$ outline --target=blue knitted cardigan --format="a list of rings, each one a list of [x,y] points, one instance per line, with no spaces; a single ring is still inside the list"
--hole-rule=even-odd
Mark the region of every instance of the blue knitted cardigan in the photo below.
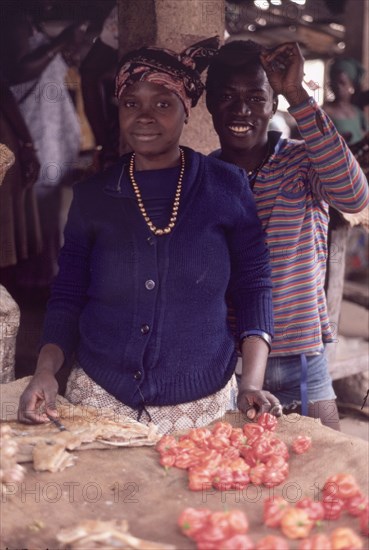
[[[236,359],[235,342],[227,323],[226,290],[237,307],[238,334],[255,328],[273,335],[273,320],[269,256],[251,191],[240,169],[185,148],[186,167],[177,223],[170,234],[157,237],[150,232],[137,205],[128,176],[129,156],[123,156],[118,163],[105,172],[76,184],[64,236],[65,240],[59,259],[59,272],[55,280],[47,309],[41,343],[56,343],[68,358],[74,353],[79,364],[91,378],[122,402],[133,408],[139,409],[147,405],[173,405],[198,399],[216,392],[226,385],[234,370]]]

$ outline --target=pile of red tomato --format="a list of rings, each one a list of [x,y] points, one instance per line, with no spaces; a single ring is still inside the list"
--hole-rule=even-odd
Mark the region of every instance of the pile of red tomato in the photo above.
[[[212,512],[208,509],[186,508],[178,518],[178,524],[183,534],[195,541],[199,550],[289,550],[288,539],[300,539],[298,550],[359,550],[363,548],[363,544],[360,538],[351,528],[345,527],[336,528],[328,535],[324,533],[317,533],[310,536],[314,526],[320,526],[324,520],[331,520],[338,519],[343,511],[353,516],[359,517],[359,524],[362,534],[369,536],[369,523],[368,498],[362,494],[353,475],[341,473],[328,478],[323,487],[321,501],[313,501],[309,496],[302,499],[294,506],[279,496],[264,500],[263,521],[265,526],[273,528],[279,528],[284,536],[270,534],[260,539],[255,543],[248,534],[249,524],[246,514],[242,510],[238,509],[222,512]]]
[[[277,496],[264,501],[264,510],[263,517],[265,526],[280,528],[283,534],[290,539],[304,539],[299,546],[299,550],[329,550],[334,549],[357,550],[363,547],[361,540],[351,528],[336,528],[329,537],[324,534],[316,534],[308,538],[314,526],[319,526],[325,520],[337,520],[344,511],[353,516],[359,517],[359,526],[363,535],[369,535],[368,524],[369,520],[368,509],[368,498],[362,494],[353,475],[342,473],[332,476],[326,480],[323,488],[321,501],[313,501],[309,496],[302,499],[293,507],[281,497]]]
[[[195,491],[205,490],[212,487],[219,490],[243,490],[249,483],[271,487],[279,485],[287,478],[289,470],[288,460],[289,452],[286,444],[274,434],[278,422],[275,416],[268,413],[263,413],[258,417],[257,422],[244,424],[243,428],[235,428],[228,422],[218,422],[210,429],[205,427],[193,429],[178,439],[171,435],[163,436],[157,444],[156,448],[160,454],[160,464],[167,468],[174,467],[188,470],[189,484],[189,489]],[[311,444],[311,439],[306,436],[300,436],[292,443],[292,450],[299,454],[307,451]]]
[[[183,534],[197,542],[197,550],[246,550],[255,548],[252,541],[247,534],[249,523],[246,514],[240,510],[233,510],[226,512],[212,512],[208,509],[204,509],[186,508],[181,514],[178,519],[178,524]]]
[[[344,512],[359,518],[359,527],[363,535],[369,536],[369,517],[368,498],[362,494],[354,477],[346,473],[339,473],[327,479],[322,489],[322,500],[317,502],[306,496],[293,506],[281,497],[275,496],[264,501],[263,521],[266,526],[281,529],[281,535],[269,534],[255,543],[248,534],[249,523],[246,514],[240,509],[218,512],[207,509],[186,508],[177,520],[182,532],[196,542],[198,550],[289,550],[288,539],[300,539],[298,550],[360,550],[363,546],[361,539],[350,527],[335,528],[329,535],[322,533],[310,534],[315,526],[319,526],[325,520],[337,520]],[[220,490],[236,490],[245,488],[249,483],[271,487],[279,485],[287,478],[289,469],[289,451],[286,444],[275,435],[278,420],[268,413],[262,413],[255,423],[247,423],[241,428],[235,428],[227,422],[218,422],[211,428],[197,428],[178,438],[171,435],[163,436],[156,446],[160,456],[160,463],[166,468],[175,467],[188,470],[189,489],[197,491],[213,488]],[[298,455],[308,451],[312,440],[307,436],[299,436],[292,442],[291,450]]]
[[[178,518],[178,524],[183,534],[196,542],[198,550],[289,550],[289,543],[287,539],[304,539],[299,542],[298,550],[359,550],[363,548],[363,544],[360,538],[352,529],[343,527],[333,530],[330,535],[319,533],[307,538],[314,523],[308,520],[308,516],[302,509],[294,508],[288,508],[288,502],[280,524],[283,533],[287,538],[272,534],[264,536],[256,542],[247,534],[249,525],[246,514],[240,510],[233,510],[226,512],[212,512],[208,509],[186,508]]]

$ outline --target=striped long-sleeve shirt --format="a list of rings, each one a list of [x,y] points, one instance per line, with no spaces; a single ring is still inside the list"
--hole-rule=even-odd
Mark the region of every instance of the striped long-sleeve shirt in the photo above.
[[[334,329],[329,322],[324,287],[327,260],[334,262],[346,261],[339,252],[328,258],[327,243],[328,215],[328,204],[338,210],[352,213],[360,211],[369,203],[368,183],[358,164],[331,121],[312,97],[297,106],[291,107],[289,111],[296,121],[303,140],[281,139],[278,132],[269,132],[269,141],[275,145],[273,154],[258,173],[253,189],[258,211],[266,236],[271,256],[275,329],[271,356],[293,355],[302,353],[311,354],[322,350],[323,342],[333,341]]]
[[[328,257],[327,244],[328,204],[338,210],[352,213],[361,211],[369,202],[368,182],[356,161],[330,119],[316,103],[315,99],[311,98],[300,105],[289,109],[290,114],[295,118],[303,141],[279,139],[271,156],[258,175],[254,187],[254,192],[259,216],[266,234],[271,255],[275,325],[275,334],[271,355],[311,353],[321,350],[323,342],[330,342],[335,328],[330,326],[324,290],[326,262],[346,261],[339,253]]]

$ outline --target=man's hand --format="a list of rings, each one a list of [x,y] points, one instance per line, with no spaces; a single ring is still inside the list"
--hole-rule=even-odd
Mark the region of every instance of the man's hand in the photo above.
[[[309,95],[302,85],[304,74],[304,59],[298,44],[290,42],[283,44],[272,50],[266,49],[260,54],[260,59],[268,78],[269,82],[275,93],[283,95],[287,100],[291,106],[296,105],[307,99]]]

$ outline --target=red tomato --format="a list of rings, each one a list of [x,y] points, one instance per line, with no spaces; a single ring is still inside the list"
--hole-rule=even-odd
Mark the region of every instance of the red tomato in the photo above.
[[[180,469],[187,469],[195,465],[196,464],[196,460],[193,456],[193,455],[188,452],[183,451],[175,457],[175,467],[179,468]]]
[[[204,528],[207,524],[209,519],[211,515],[211,511],[208,509],[199,509],[188,507],[182,511],[178,519],[178,524],[183,534],[191,538],[193,538],[195,534]]]
[[[234,535],[247,533],[249,528],[249,524],[248,519],[246,513],[238,509],[234,509],[227,512],[228,516],[228,521],[230,530]]]
[[[238,459],[240,456],[239,450],[235,447],[234,446],[230,446],[229,448],[224,450],[222,454],[224,460],[227,461],[232,461]]]
[[[197,446],[195,442],[187,436],[183,436],[179,438],[178,443],[178,448],[180,451],[187,450],[191,448],[196,448]]]
[[[208,489],[212,486],[212,478],[213,472],[201,466],[200,466],[190,468],[188,475],[189,485],[189,489],[193,491],[200,491]]]
[[[255,546],[253,542],[249,536],[244,534],[239,534],[233,536],[230,538],[223,540],[217,548],[217,550],[255,550]]]
[[[226,422],[219,422],[215,423],[212,429],[213,438],[214,437],[223,437],[230,438],[231,435],[233,430],[233,426],[230,423]]]
[[[174,436],[170,435],[165,435],[161,437],[161,438],[156,444],[155,449],[160,453],[164,453],[170,450],[175,449],[176,449],[178,444],[177,441]]]
[[[234,509],[226,512],[214,512],[212,513],[209,521],[211,525],[217,525],[221,527],[224,531],[227,537],[232,536],[238,534],[245,534],[248,530],[249,525],[248,520],[246,515],[243,511],[238,509]]]
[[[324,519],[329,520],[334,520],[338,519],[341,515],[344,505],[344,501],[335,496],[329,495],[324,496],[322,503],[324,508]]]
[[[289,550],[289,546],[287,540],[282,537],[274,535],[267,535],[258,541],[255,548],[257,550]]]
[[[265,525],[269,527],[277,527],[280,525],[282,517],[285,512],[290,506],[288,502],[284,498],[279,496],[275,496],[264,500],[263,511],[263,520]]]
[[[353,516],[360,516],[364,510],[368,507],[369,502],[367,497],[361,493],[356,495],[345,501],[345,508],[348,513]]]
[[[349,499],[356,495],[360,494],[360,490],[358,485],[353,475],[345,473],[339,473],[328,478],[325,483],[323,489],[323,495],[334,495],[338,497],[343,500]]]
[[[324,534],[316,534],[309,538],[301,541],[298,547],[298,550],[332,550],[331,542],[328,536]]]
[[[229,467],[234,471],[238,470],[242,471],[249,472],[250,468],[250,466],[240,457],[237,458],[233,460],[223,461],[225,465]]]
[[[208,440],[208,444],[209,448],[222,452],[226,449],[230,447],[230,440],[227,436],[223,435],[218,435],[220,436],[213,436]]]
[[[369,511],[368,506],[361,514],[359,519],[360,529],[362,534],[366,536],[369,536]]]
[[[255,485],[261,485],[263,482],[263,476],[266,469],[266,468],[265,464],[261,463],[260,463],[255,466],[251,468],[249,472],[250,482],[254,484]]]
[[[236,490],[241,490],[247,486],[250,482],[250,479],[248,474],[247,471],[243,470],[232,470],[232,474],[233,478],[232,488]]]
[[[247,438],[247,443],[248,445],[252,445],[264,432],[264,428],[258,424],[256,423],[248,423],[243,426],[243,430],[244,434]]]
[[[222,455],[213,449],[208,449],[210,450],[206,450],[201,460],[201,465],[211,470],[215,469],[219,466],[222,461]]]
[[[280,470],[273,468],[269,468],[266,464],[266,468],[263,474],[262,479],[262,483],[267,487],[272,487],[280,485],[286,478],[288,476],[281,470]]]
[[[310,519],[315,522],[322,521],[325,517],[325,511],[322,502],[318,501],[314,501],[309,497],[305,497],[296,503],[296,508],[302,509],[306,511]]]
[[[289,453],[287,445],[281,440],[275,436],[270,438],[270,442],[273,448],[274,454],[283,458],[286,460],[289,458]]]
[[[313,522],[309,518],[308,514],[303,510],[296,508],[289,508],[284,514],[281,520],[281,529],[284,535],[291,539],[307,538],[308,537],[313,526]]]
[[[299,435],[292,443],[292,450],[297,454],[302,454],[306,452],[310,449],[312,441],[310,437],[308,436]]]
[[[274,450],[269,438],[265,437],[261,437],[251,445],[252,446],[255,458],[263,462],[266,462],[268,458],[274,454]]]
[[[210,430],[207,428],[203,427],[201,428],[197,428],[193,429],[188,432],[188,437],[200,447],[207,447],[207,443],[212,434]]]
[[[219,490],[223,491],[231,489],[233,484],[233,476],[231,468],[225,467],[220,466],[216,471],[212,479],[213,487]]]
[[[172,454],[166,453],[168,454],[162,454],[159,461],[161,465],[167,468],[174,466],[176,458],[177,457],[173,454]]]
[[[240,454],[244,459],[247,464],[252,467],[257,465],[258,461],[251,446],[246,445],[241,447],[240,446],[239,452],[240,450]]]
[[[199,543],[217,543],[217,546],[214,548],[218,548],[220,542],[227,538],[228,529],[218,524],[217,525],[213,524],[207,524],[200,530],[195,533],[194,540]]]
[[[275,431],[276,428],[278,424],[278,422],[277,418],[269,413],[265,412],[261,414],[260,414],[256,422],[266,430],[271,431]]]
[[[266,463],[266,467],[268,468],[272,468],[282,473],[286,476],[288,475],[289,471],[289,466],[285,459],[284,458],[280,456],[272,455],[268,460]]]
[[[352,529],[344,527],[335,529],[330,536],[332,550],[359,550],[363,548],[363,544],[361,539]]]
[[[242,429],[240,428],[233,428],[230,438],[231,445],[237,448],[238,448],[246,444],[247,440],[246,436],[244,434]]]

